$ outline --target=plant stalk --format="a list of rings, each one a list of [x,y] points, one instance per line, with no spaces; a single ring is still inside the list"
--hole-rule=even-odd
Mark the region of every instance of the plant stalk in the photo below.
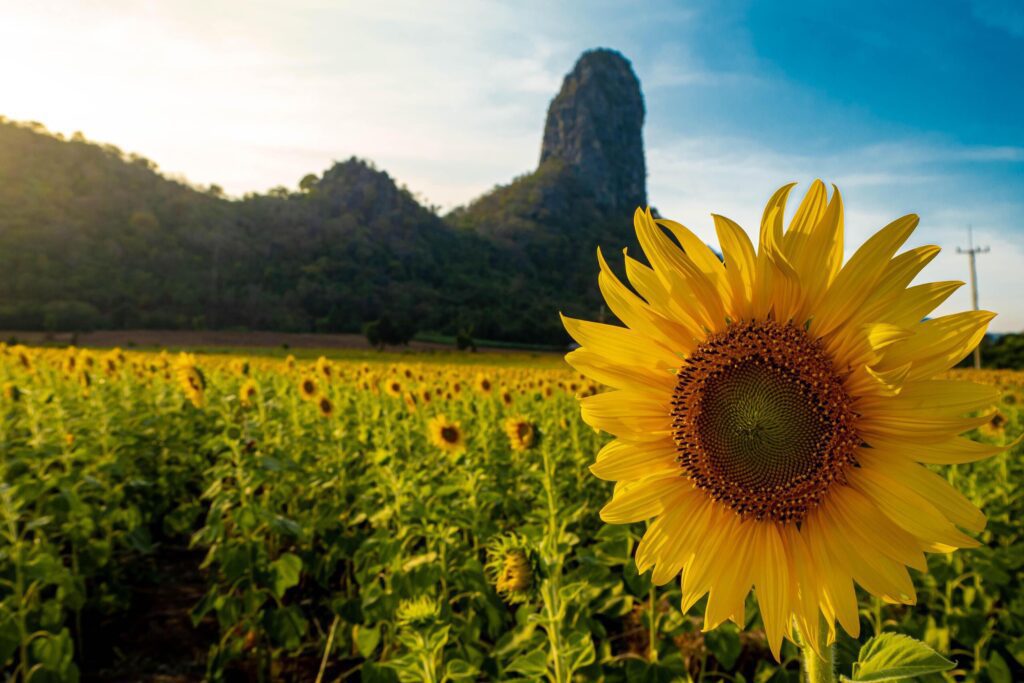
[[[824,659],[816,653],[809,643],[803,638],[798,629],[794,627],[800,649],[802,669],[805,683],[836,683],[837,679],[835,671],[835,646],[828,644],[828,626],[823,618],[819,618],[818,631],[818,639],[823,647]]]

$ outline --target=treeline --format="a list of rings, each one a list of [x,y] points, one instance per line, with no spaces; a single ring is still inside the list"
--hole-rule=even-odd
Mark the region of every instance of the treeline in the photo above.
[[[1019,370],[1024,369],[1024,334],[1012,333],[999,335],[986,335],[980,346],[983,367],[995,369],[1014,369]],[[966,366],[974,363],[971,355],[961,364]]]
[[[372,321],[386,319],[415,330],[519,342],[560,343],[566,340],[556,313],[600,315],[594,246],[603,242],[614,257],[630,232],[630,216],[606,217],[570,169],[552,162],[444,218],[419,204],[410,193],[370,163],[355,158],[336,164],[321,175],[306,176],[295,191],[282,188],[232,201],[217,187],[200,188],[162,176],[152,162],[76,135],[69,139],[47,133],[40,125],[0,123],[0,329],[85,330],[99,328],[200,329],[237,328],[291,331],[360,332]]]

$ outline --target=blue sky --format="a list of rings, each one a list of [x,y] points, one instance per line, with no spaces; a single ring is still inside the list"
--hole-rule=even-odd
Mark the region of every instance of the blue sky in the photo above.
[[[1024,330],[1024,87],[1024,5],[1014,0],[825,3],[421,2],[135,2],[29,3],[0,0],[0,63],[25,65],[3,75],[0,114],[105,141],[154,159],[165,172],[200,184],[217,183],[236,195],[281,184],[294,187],[300,177],[353,154],[370,158],[429,202],[450,209],[536,165],[546,107],[581,50],[598,46],[616,47],[631,59],[644,88],[650,201],[713,242],[710,212],[724,213],[754,231],[765,199],[782,183],[820,178],[839,185],[846,202],[848,248],[896,216],[915,211],[923,218],[914,244],[936,243],[945,249],[925,273],[926,279],[966,279],[966,259],[954,252],[972,223],[978,242],[993,249],[979,259],[981,305],[1000,312],[992,330]],[[966,286],[944,307],[943,313],[970,306]]]

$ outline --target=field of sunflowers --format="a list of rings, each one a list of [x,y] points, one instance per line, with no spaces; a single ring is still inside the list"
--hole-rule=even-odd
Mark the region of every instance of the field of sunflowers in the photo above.
[[[658,588],[636,570],[632,554],[645,525],[605,525],[598,516],[613,487],[589,474],[597,450],[609,439],[580,421],[577,397],[602,391],[556,360],[508,356],[430,357],[380,355],[370,360],[6,347],[0,348],[0,469],[0,661],[10,681],[145,680],[333,681],[588,680],[783,682],[800,678],[796,649],[787,641],[779,663],[769,654],[755,602],[748,598],[744,630],[730,625],[702,633],[703,599],[682,615],[678,581]],[[986,461],[939,469],[989,517],[979,548],[928,556],[929,572],[913,574],[918,598],[909,608],[860,595],[861,640],[839,637],[838,660],[848,670],[862,643],[884,631],[917,637],[956,663],[954,670],[920,679],[1003,683],[1024,680],[1024,523],[1020,446]],[[1021,433],[1024,375],[1012,372],[981,372],[972,376],[1002,389],[997,416],[970,436],[998,444]]]

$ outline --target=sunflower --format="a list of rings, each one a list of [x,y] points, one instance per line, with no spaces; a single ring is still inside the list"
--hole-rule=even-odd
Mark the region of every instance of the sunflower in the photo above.
[[[73,347],[69,347],[65,353],[62,362],[62,370],[68,375],[73,375],[79,366],[79,359],[76,351]]]
[[[438,601],[429,595],[424,594],[414,599],[408,599],[400,601],[395,614],[396,622],[399,626],[410,626],[414,627],[430,625],[438,619],[440,612]]]
[[[321,416],[327,418],[334,414],[334,407],[332,402],[327,396],[321,396],[317,401],[317,407]]]
[[[19,388],[15,383],[8,381],[3,384],[3,395],[6,400],[13,403],[19,401],[21,396],[21,392]]]
[[[465,439],[458,422],[449,421],[444,415],[437,415],[428,422],[428,435],[431,442],[442,450],[449,452],[459,452],[465,449]]]
[[[537,432],[534,425],[524,417],[520,416],[513,416],[506,419],[504,423],[504,429],[509,439],[513,451],[522,452],[534,446],[537,440]]]
[[[510,604],[526,602],[535,596],[540,572],[540,562],[538,553],[533,550],[525,538],[515,533],[510,533],[493,538],[487,545],[487,560],[485,572],[498,593]]]
[[[475,386],[476,390],[485,395],[490,395],[493,390],[493,383],[490,378],[486,374],[478,373],[475,379]]]
[[[1005,430],[1008,420],[1004,414],[997,409],[990,416],[985,424],[981,425],[980,430],[985,436],[996,438],[1001,437],[1005,434]]]
[[[566,328],[581,346],[566,359],[591,379],[612,389],[580,400],[584,421],[617,437],[599,452],[592,473],[617,482],[612,499],[600,512],[604,522],[619,524],[653,519],[636,550],[637,567],[660,585],[681,574],[683,612],[706,594],[705,630],[730,619],[743,626],[745,596],[754,588],[771,651],[778,659],[783,637],[794,638],[794,626],[820,656],[836,636],[836,622],[855,638],[860,627],[854,583],[891,603],[914,604],[915,591],[906,567],[926,570],[924,552],[946,552],[979,545],[967,532],[980,532],[986,519],[972,503],[923,464],[963,463],[989,457],[1003,448],[973,442],[958,435],[987,422],[999,392],[988,386],[934,376],[949,369],[979,343],[994,313],[979,311],[924,318],[963,283],[944,282],[907,286],[940,249],[926,245],[895,255],[919,222],[914,214],[895,220],[873,236],[843,265],[843,210],[840,194],[815,181],[784,232],[783,213],[791,185],[778,190],[765,208],[757,251],[737,223],[714,215],[722,259],[683,225],[636,211],[635,230],[651,267],[625,255],[625,269],[635,294],[613,274],[599,251],[601,292],[623,327],[563,318]]]
[[[250,378],[243,383],[239,390],[239,397],[241,404],[245,407],[250,407],[255,401],[259,393],[259,387],[255,380]]]
[[[92,378],[90,373],[87,369],[83,368],[77,373],[77,380],[85,395],[88,395],[92,385]]]
[[[176,371],[179,383],[189,401],[197,408],[202,408],[204,401],[206,383],[205,376],[199,368],[194,357],[190,354],[181,353],[176,364]]]
[[[385,382],[384,385],[385,392],[390,396],[394,398],[401,398],[403,391],[402,381],[397,377],[392,377]]]
[[[332,378],[333,368],[331,364],[326,357],[321,356],[317,359],[315,368],[317,373],[323,376],[326,380],[330,380]]]
[[[26,371],[31,372],[33,371],[33,363],[25,348],[20,346],[15,348],[17,349],[17,356],[18,362]]]
[[[309,401],[317,397],[319,393],[317,382],[314,377],[307,375],[302,378],[299,383],[299,393],[302,399]]]

